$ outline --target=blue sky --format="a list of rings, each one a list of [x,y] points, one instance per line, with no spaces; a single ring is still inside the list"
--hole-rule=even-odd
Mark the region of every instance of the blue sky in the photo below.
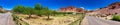
[[[114,2],[120,2],[120,0],[0,0],[0,7],[1,5],[4,9],[9,10],[11,10],[14,6],[19,5],[29,6],[34,7],[35,4],[38,3],[42,4],[42,6],[48,6],[49,8],[50,9],[55,10],[59,10],[60,6],[61,7],[73,6],[78,8],[83,7],[86,9],[84,10],[94,10],[98,8],[105,7]]]

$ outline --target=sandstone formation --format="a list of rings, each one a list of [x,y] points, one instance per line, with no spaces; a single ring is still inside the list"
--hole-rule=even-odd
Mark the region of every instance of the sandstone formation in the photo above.
[[[60,10],[58,11],[63,12],[79,12],[84,13],[85,11],[82,6],[82,8],[76,8],[72,6],[70,6],[66,8],[60,8]]]

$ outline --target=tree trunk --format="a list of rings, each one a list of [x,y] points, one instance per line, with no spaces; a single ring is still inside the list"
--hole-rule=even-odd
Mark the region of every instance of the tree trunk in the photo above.
[[[38,15],[41,17],[42,17],[42,15]]]
[[[50,18],[50,14],[48,12],[47,16],[48,16],[47,20],[51,19]]]
[[[49,21],[50,17],[48,13],[48,18],[47,18]]]
[[[29,14],[29,18],[33,17],[31,15],[33,14]]]
[[[38,16],[42,17],[41,13],[40,15],[39,13]]]

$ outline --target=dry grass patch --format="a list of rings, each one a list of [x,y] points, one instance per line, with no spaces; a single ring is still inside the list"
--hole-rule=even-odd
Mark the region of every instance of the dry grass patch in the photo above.
[[[30,24],[28,25],[67,25],[76,20],[79,19],[79,16],[76,16],[72,17],[71,15],[63,16],[51,16],[49,17],[53,19],[51,20],[44,20],[47,19],[47,16],[41,17],[34,15],[31,16],[34,17],[38,17],[35,19],[28,19],[30,20],[23,19],[29,16],[27,15],[17,14],[19,17],[28,23]]]

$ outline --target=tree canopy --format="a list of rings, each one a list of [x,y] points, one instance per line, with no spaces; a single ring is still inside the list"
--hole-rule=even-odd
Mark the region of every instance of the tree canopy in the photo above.
[[[36,3],[34,8],[37,10],[41,10],[42,8],[41,4],[38,3],[37,5]]]
[[[19,5],[18,5],[14,7],[13,10],[15,12],[20,13],[24,11],[25,11],[25,6]]]

